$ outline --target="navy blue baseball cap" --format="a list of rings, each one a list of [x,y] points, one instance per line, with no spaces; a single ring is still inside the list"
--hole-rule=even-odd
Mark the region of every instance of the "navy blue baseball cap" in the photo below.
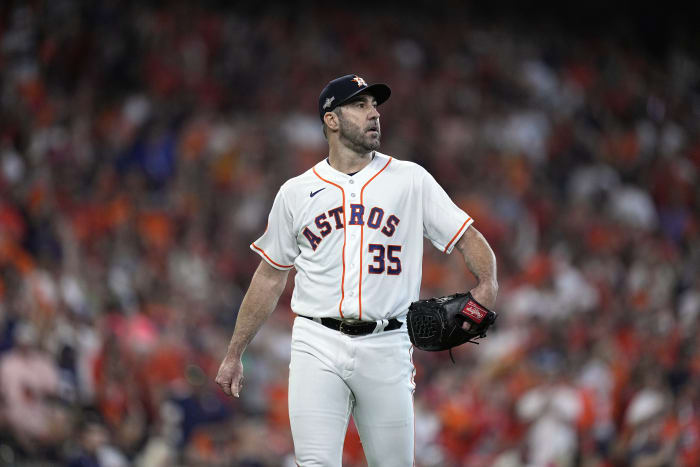
[[[376,100],[378,105],[383,103],[390,97],[391,91],[389,87],[385,84],[378,83],[369,85],[359,75],[350,74],[335,79],[329,82],[322,91],[319,97],[319,115],[322,121],[325,113],[330,111],[343,104],[360,93],[366,92],[372,95]]]

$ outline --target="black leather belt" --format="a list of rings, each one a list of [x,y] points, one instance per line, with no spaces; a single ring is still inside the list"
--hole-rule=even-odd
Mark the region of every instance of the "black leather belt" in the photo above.
[[[366,321],[350,322],[337,319],[324,317],[325,318],[320,318],[320,323],[326,327],[340,332],[347,335],[360,336],[370,334],[374,331],[378,324],[376,321]],[[382,331],[387,331],[401,328],[404,323],[394,318],[390,318],[386,326]],[[318,322],[318,320],[304,315],[300,315],[298,316]]]

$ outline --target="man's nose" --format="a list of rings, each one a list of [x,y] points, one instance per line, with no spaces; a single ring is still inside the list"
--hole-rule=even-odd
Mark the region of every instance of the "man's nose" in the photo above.
[[[380,113],[378,112],[377,107],[372,106],[371,109],[370,113],[368,114],[368,118],[371,119],[377,119],[380,117]]]

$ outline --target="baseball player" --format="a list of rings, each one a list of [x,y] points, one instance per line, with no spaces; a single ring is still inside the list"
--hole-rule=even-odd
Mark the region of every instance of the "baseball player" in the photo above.
[[[358,75],[347,75],[331,81],[321,92],[317,106],[329,147],[328,156],[304,173],[285,182],[275,197],[265,233],[250,246],[262,258],[242,303],[233,335],[215,380],[227,395],[239,396],[243,382],[242,353],[275,307],[291,269],[297,269],[291,307],[296,316],[293,327],[288,399],[296,461],[299,466],[341,466],[343,441],[351,414],[354,418],[369,466],[413,466],[414,444],[413,376],[412,349],[404,321],[409,305],[419,297],[424,235],[437,248],[449,255],[456,246],[479,284],[471,290],[472,296],[486,307],[494,306],[497,290],[495,255],[482,235],[472,226],[473,218],[456,206],[432,176],[422,167],[378,152],[381,134],[378,107],[390,97],[390,88],[384,84],[368,84]]]

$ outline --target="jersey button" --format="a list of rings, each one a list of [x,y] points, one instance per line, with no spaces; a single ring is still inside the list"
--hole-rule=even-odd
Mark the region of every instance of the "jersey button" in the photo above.
[[[354,184],[354,180],[352,179],[350,179],[349,182],[349,184]]]
[[[355,193],[351,193],[351,197],[354,198],[356,197],[356,194]]]

